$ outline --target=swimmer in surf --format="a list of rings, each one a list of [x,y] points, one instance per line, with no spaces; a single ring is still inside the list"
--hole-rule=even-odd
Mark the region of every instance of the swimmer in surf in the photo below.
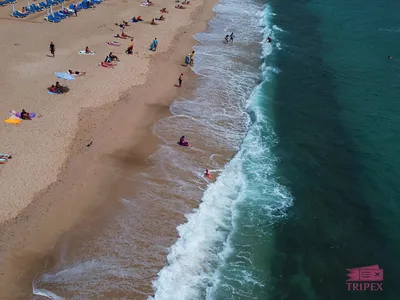
[[[388,56],[388,59],[391,60],[392,58],[392,56]]]
[[[269,43],[273,42],[272,41],[271,37],[268,36],[266,41]]]
[[[185,136],[183,136],[180,138],[179,145],[188,147],[189,145],[190,144],[186,141],[185,140]]]

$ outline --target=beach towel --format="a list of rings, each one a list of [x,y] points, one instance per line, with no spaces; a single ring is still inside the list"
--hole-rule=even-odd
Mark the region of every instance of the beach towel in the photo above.
[[[108,45],[115,46],[120,46],[122,45],[118,42],[112,41],[114,42],[107,42]]]
[[[94,52],[86,53],[86,51],[84,50],[80,50],[82,51],[78,51],[78,54],[83,55],[93,55],[96,53]]]
[[[59,78],[66,80],[73,81],[71,80],[75,80],[75,77],[72,75],[66,72],[54,72],[54,75]]]
[[[18,124],[22,122],[22,120],[20,119],[18,119],[10,117],[10,118],[7,119],[3,122],[10,124]]]
[[[53,95],[58,95],[61,93],[58,93],[52,92],[48,90],[48,94]]]

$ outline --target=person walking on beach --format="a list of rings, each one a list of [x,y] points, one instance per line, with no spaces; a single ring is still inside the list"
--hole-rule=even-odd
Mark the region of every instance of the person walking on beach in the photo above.
[[[51,41],[50,46],[50,51],[52,55],[53,59],[55,56],[55,46],[53,42],[54,41]]]
[[[178,79],[179,85],[180,88],[182,85],[183,77],[183,73],[181,73]]]
[[[230,42],[233,42],[234,38],[234,36],[233,31],[230,36]]]
[[[77,6],[78,5],[74,4],[74,12],[76,17],[77,17],[78,9],[77,11]]]
[[[156,51],[158,45],[158,41],[156,37],[153,42],[153,51]]]

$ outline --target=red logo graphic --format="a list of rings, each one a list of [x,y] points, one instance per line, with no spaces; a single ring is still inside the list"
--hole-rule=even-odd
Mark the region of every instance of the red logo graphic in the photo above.
[[[383,281],[383,269],[379,268],[379,265],[373,265],[369,266],[357,268],[347,269],[350,273],[346,275],[350,278],[346,280],[351,283],[347,283],[348,290],[355,291],[383,291],[383,286],[382,288],[383,283],[377,283]],[[357,281],[358,283],[352,283]]]

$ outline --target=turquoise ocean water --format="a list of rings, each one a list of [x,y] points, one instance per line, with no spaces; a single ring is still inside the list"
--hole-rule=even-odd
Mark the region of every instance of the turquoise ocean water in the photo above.
[[[178,227],[180,238],[170,250],[167,267],[161,270],[154,283],[156,299],[399,299],[400,293],[395,285],[400,266],[400,218],[399,155],[400,107],[398,103],[400,59],[399,40],[400,34],[399,1],[297,1],[293,0],[257,1],[222,0],[215,8],[217,15],[210,23],[208,31],[197,36],[200,44],[197,48],[198,64],[195,71],[204,76],[203,85],[207,86],[207,77],[215,85],[213,74],[218,77],[218,91],[226,91],[226,100],[230,107],[237,101],[236,110],[229,112],[241,125],[241,129],[229,127],[225,133],[232,142],[226,145],[238,151],[215,182],[205,192],[199,209],[187,216],[188,222]],[[384,269],[383,291],[348,291],[346,269],[377,264]],[[236,41],[230,45],[221,44],[220,39],[232,31],[236,32]],[[267,35],[273,38],[273,44],[264,43]],[[225,105],[218,102],[213,105],[216,110]]]

